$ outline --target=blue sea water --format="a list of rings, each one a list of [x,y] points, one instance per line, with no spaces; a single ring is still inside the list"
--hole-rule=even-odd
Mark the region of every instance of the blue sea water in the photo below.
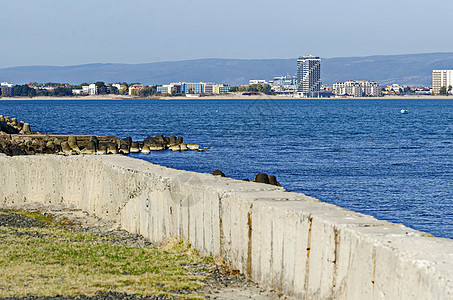
[[[453,100],[417,99],[401,99],[357,100],[353,99],[327,100],[127,100],[13,101],[0,101],[0,114],[12,116],[30,123],[33,130],[63,134],[104,134],[143,140],[147,135],[182,135],[187,142],[195,142],[210,149],[205,152],[153,152],[149,155],[136,154],[131,156],[173,168],[209,173],[218,168],[229,177],[240,179],[253,179],[256,174],[262,172],[273,174],[286,189],[303,193],[346,208],[428,232],[440,237],[453,238]],[[408,115],[399,113],[402,108],[410,110]]]

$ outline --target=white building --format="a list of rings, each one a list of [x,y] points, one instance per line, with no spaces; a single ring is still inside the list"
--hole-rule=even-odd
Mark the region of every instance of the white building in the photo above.
[[[167,85],[157,86],[157,92],[161,94],[170,94],[171,96],[173,89],[174,91],[174,85],[170,84],[171,85]]]
[[[277,76],[271,81],[270,82],[271,86],[271,90],[279,95],[281,95],[292,96],[297,90],[297,77],[295,76],[288,75],[286,76]]]
[[[301,57],[297,60],[297,94],[302,97],[314,97],[319,96],[321,85],[321,58],[309,55]]]
[[[432,73],[432,85],[433,93],[435,94],[439,94],[442,87],[445,87],[448,92],[449,86],[453,86],[453,70],[433,70]]]
[[[82,86],[83,92],[87,94],[88,95],[97,95],[98,93],[98,89],[96,85],[95,84],[91,84],[88,86]]]
[[[350,81],[335,83],[333,86],[333,93],[339,96],[350,96],[354,97],[371,96],[378,97],[376,96],[381,96],[381,87],[376,83],[371,81],[363,80],[356,81],[348,80]]]
[[[227,93],[229,92],[230,86],[222,84],[215,84],[213,87],[213,94],[222,94]]]
[[[249,80],[249,85],[255,84],[259,84],[264,85],[269,84],[265,81],[267,80],[260,80],[255,79],[253,80]]]

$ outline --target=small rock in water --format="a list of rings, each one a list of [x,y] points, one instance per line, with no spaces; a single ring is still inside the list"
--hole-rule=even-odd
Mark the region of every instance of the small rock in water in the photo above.
[[[149,146],[145,144],[142,148],[141,153],[144,154],[150,154],[150,150]]]

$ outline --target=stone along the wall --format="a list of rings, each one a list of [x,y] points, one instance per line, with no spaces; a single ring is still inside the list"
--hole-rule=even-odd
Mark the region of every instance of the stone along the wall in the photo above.
[[[301,298],[328,299],[444,299],[453,298],[453,241],[434,237],[411,229],[324,203],[302,194],[286,192],[281,188],[264,184],[245,182],[204,174],[176,170],[121,156],[46,156],[0,157],[0,197],[3,207],[27,207],[34,204],[79,208],[103,218],[115,221],[126,230],[140,234],[155,242],[160,242],[171,236],[188,241],[197,249],[223,259],[230,265],[262,284]]]

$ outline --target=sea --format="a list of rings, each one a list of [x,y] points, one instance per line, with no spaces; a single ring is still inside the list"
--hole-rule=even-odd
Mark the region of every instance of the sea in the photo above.
[[[190,151],[186,152],[158,151],[147,155],[133,153],[129,156],[172,168],[207,173],[220,169],[228,177],[254,180],[255,175],[262,172],[275,175],[283,187],[290,191],[299,192],[342,207],[433,234],[438,237],[453,238],[453,99],[412,99],[408,98],[388,99],[262,99],[245,100],[207,100],[201,99],[179,100],[34,100],[0,101],[0,113],[30,123],[32,130],[57,134],[87,134],[114,135],[122,138],[130,136],[136,141],[159,134],[182,136],[185,142],[192,142],[208,148],[203,152]],[[409,114],[401,114],[401,109],[407,109]]]

